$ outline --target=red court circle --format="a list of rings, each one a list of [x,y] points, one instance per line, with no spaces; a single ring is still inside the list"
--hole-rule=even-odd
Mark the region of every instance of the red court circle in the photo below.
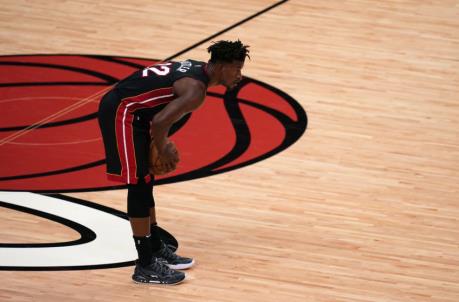
[[[33,55],[29,56],[0,56],[0,108],[4,114],[0,122],[0,143],[4,140],[6,144],[0,144],[0,190],[47,192],[61,192],[99,190],[120,187],[119,183],[108,181],[105,176],[104,152],[96,117],[99,98],[91,99],[80,106],[45,123],[41,127],[27,132],[27,127],[55,113],[70,107],[110,86],[139,68],[153,64],[158,60],[102,56],[48,55]],[[301,137],[307,127],[307,116],[301,106],[292,98],[280,90],[262,82],[246,77],[234,93],[225,94],[223,86],[209,89],[204,105],[191,116],[172,136],[182,158],[176,172],[157,179],[157,184],[188,180],[225,172],[246,166],[271,156],[285,149]],[[18,133],[22,135],[13,140],[7,141]]]

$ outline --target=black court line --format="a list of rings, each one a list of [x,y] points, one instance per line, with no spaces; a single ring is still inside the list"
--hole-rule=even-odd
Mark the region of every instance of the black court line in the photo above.
[[[97,237],[95,232],[85,226],[75,222],[59,216],[45,212],[30,208],[6,202],[0,200],[0,207],[8,208],[13,210],[22,212],[37,216],[45,219],[59,223],[79,233],[80,237],[79,239],[65,242],[37,243],[4,243],[0,242],[0,248],[34,248],[55,247],[59,247],[76,245],[83,244],[93,241]]]
[[[246,18],[220,31],[212,35],[207,38],[202,40],[183,50],[165,59],[164,60],[164,61],[168,61],[173,59],[199,46],[204,43],[205,43],[214,38],[234,28],[239,26],[248,21],[259,16],[272,9],[288,1],[289,0],[282,0]]]

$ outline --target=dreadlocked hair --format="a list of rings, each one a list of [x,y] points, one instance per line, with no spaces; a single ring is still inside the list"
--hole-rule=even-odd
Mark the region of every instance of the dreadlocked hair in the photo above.
[[[214,63],[219,62],[223,62],[230,63],[233,61],[240,61],[244,62],[247,56],[250,60],[248,45],[243,45],[239,39],[236,41],[228,41],[222,40],[217,42],[213,42],[212,46],[209,46],[207,50],[211,55],[210,62]]]

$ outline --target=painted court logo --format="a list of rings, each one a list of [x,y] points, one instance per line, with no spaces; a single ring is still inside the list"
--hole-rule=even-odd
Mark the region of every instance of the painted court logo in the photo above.
[[[88,269],[132,265],[136,255],[131,239],[131,231],[124,213],[96,204],[56,194],[46,195],[36,193],[90,191],[121,188],[119,183],[108,181],[105,174],[104,150],[97,120],[98,105],[103,92],[121,79],[138,69],[154,64],[156,60],[101,56],[51,55],[35,55],[31,56],[0,56],[0,206],[53,220],[80,233],[81,239],[68,242],[53,242],[41,244],[13,243],[0,243],[0,270],[43,270]],[[157,184],[179,182],[226,172],[253,164],[281,152],[300,138],[307,126],[306,113],[296,101],[280,90],[262,82],[245,77],[238,87],[226,94],[223,86],[209,89],[205,102],[199,109],[175,124],[171,131],[172,140],[177,144],[181,160],[176,171],[157,180]],[[112,246],[112,254],[105,253],[103,246]],[[113,230],[122,236],[111,237]]]
[[[100,56],[41,55],[37,56],[0,56],[0,104],[2,115],[0,122],[0,156],[3,162],[0,168],[0,190],[47,192],[88,191],[106,189],[120,184],[106,180],[103,146],[97,122],[97,110],[101,92],[136,70],[154,64],[155,60]],[[158,179],[158,184],[188,180],[225,172],[249,165],[278,153],[294,143],[305,132],[307,121],[306,114],[299,104],[285,93],[265,83],[246,77],[236,89],[225,95],[224,87],[210,88],[203,106],[174,126],[172,137],[180,152],[181,160],[175,172]]]

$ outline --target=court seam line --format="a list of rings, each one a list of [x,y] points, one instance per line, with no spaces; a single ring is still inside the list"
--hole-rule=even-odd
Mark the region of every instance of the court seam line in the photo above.
[[[81,107],[86,104],[93,101],[92,99],[100,96],[117,84],[113,84],[90,96],[81,100],[81,101],[76,103],[53,114],[33,124],[26,128],[12,134],[0,140],[0,146],[8,143],[30,132],[39,127],[43,124],[62,116],[63,115]],[[250,20],[255,18],[272,9],[278,6],[287,2],[289,0],[282,0],[232,25],[212,35],[205,39],[200,41],[185,49],[161,61],[167,61],[187,52],[208,41],[232,29],[245,23]]]
[[[248,17],[212,35],[208,37],[177,53],[169,57],[164,60],[165,61],[171,60],[195,48],[224,33],[245,23],[261,15],[278,6],[287,2],[289,0],[282,0]]]

